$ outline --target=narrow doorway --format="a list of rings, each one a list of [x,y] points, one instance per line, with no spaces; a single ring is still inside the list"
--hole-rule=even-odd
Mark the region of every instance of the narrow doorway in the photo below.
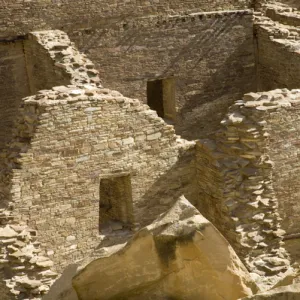
[[[147,103],[151,109],[155,110],[159,117],[163,118],[167,121],[175,121],[176,115],[175,87],[175,82],[174,78],[168,78],[166,79],[162,79],[150,81],[147,82]]]
[[[114,226],[118,225],[119,227],[128,226],[133,223],[133,208],[132,201],[131,178],[129,174],[125,176],[120,176],[105,178],[100,179],[100,192],[99,190],[100,198],[99,227],[101,231],[101,225],[110,223]]]

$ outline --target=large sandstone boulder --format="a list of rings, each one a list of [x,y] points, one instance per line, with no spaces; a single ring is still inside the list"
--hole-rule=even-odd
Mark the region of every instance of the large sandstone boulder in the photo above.
[[[98,259],[90,263],[73,278],[73,285],[78,294],[80,300],[128,299],[132,300],[143,299],[179,299],[232,300],[251,295],[256,291],[256,286],[251,279],[246,269],[230,245],[214,226],[197,211],[185,198],[181,197],[173,207],[149,226],[139,231],[127,245],[119,251],[104,258]]]

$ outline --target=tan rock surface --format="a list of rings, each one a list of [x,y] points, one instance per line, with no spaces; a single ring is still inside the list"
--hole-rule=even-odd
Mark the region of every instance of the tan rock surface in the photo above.
[[[93,261],[77,274],[73,280],[73,285],[78,294],[79,299],[86,300],[125,299],[167,299],[179,299],[232,300],[251,295],[257,289],[246,269],[229,244],[216,228],[195,209],[185,198],[181,197],[177,202],[168,212],[157,219],[154,223],[138,232],[128,244],[118,252],[107,257]]]

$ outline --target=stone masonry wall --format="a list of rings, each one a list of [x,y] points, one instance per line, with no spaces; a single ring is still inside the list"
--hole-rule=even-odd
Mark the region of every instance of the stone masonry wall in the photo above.
[[[266,276],[264,280],[258,277],[258,285],[267,285],[275,283],[284,271],[290,266],[283,248],[282,237],[286,232],[280,228],[288,229],[299,224],[299,219],[297,199],[298,195],[297,172],[297,149],[298,107],[300,100],[300,90],[275,90],[270,92],[246,94],[242,100],[236,102],[231,108],[227,116],[222,122],[223,128],[218,132],[214,141],[200,141],[198,146],[197,165],[199,192],[199,201],[198,206],[202,213],[215,224],[235,248],[245,262],[250,271],[260,276]]]
[[[279,200],[279,212],[282,219],[281,225],[288,235],[295,233],[300,233],[300,206],[299,202],[300,194],[300,187],[298,182],[299,178],[299,159],[300,155],[299,144],[299,132],[300,128],[299,109],[299,101],[300,99],[299,90],[290,96],[286,90],[286,94],[291,98],[292,104],[275,111],[270,114],[269,128],[270,134],[270,143],[269,154],[274,163],[274,177],[273,179],[275,183],[274,187],[277,197]]]
[[[27,66],[28,77],[31,93],[33,96],[38,90],[49,89],[53,87],[53,86],[70,84],[70,76],[63,68],[59,68],[55,66],[55,61],[51,57],[48,50],[44,48],[42,44],[34,38],[35,36],[31,34],[25,42],[24,40],[24,47]]]
[[[149,107],[136,100],[123,97],[120,93],[103,89],[92,63],[76,50],[65,34],[60,31],[30,33],[29,38],[42,47],[38,47],[37,57],[47,49],[52,63],[55,67],[53,74],[61,75],[60,69],[64,70],[73,85],[54,87],[50,90],[40,90],[36,95],[22,99],[12,138],[8,148],[2,152],[0,207],[1,278],[5,278],[6,285],[16,299],[40,299],[48,290],[57,275],[53,270],[60,272],[67,266],[95,256],[95,251],[106,245],[116,243],[132,234],[132,230],[149,223],[161,213],[167,210],[180,195],[184,194],[191,202],[195,203],[194,170],[193,166],[194,150],[194,143],[184,141],[174,134],[173,127],[165,124]],[[133,219],[128,229],[117,223],[112,224],[107,233],[99,232],[101,202],[99,190],[101,178],[124,176],[130,176],[133,213]]]
[[[258,80],[260,84],[259,88],[260,90],[280,87],[299,88],[300,64],[300,40],[299,19],[300,21],[299,8],[299,1],[286,0],[284,1],[270,1],[264,4],[264,10],[266,17],[259,16],[256,21],[256,32],[258,44]],[[285,113],[280,116],[273,114],[275,118],[272,122],[273,134],[275,136],[272,140],[273,146],[269,148],[276,162],[275,167],[276,171],[274,175],[276,182],[275,190],[279,198],[279,209],[282,219],[282,227],[287,231],[284,237],[285,243],[285,247],[290,254],[292,261],[300,262],[299,249],[299,231],[298,221],[299,217],[298,200],[298,188],[295,179],[297,176],[297,157],[298,153],[297,146],[297,114],[292,114],[296,109],[295,107],[291,114],[287,116]]]
[[[31,94],[35,94],[37,91],[45,89],[50,89],[55,86],[73,84],[100,84],[100,80],[98,76],[98,71],[94,69],[94,64],[76,49],[65,32],[57,30],[52,31],[42,31],[30,33],[24,43],[29,82],[31,89]]]
[[[254,2],[254,6],[255,10],[261,11],[265,12],[269,7],[277,7],[281,9],[283,9],[287,11],[291,9],[299,10],[300,8],[300,4],[298,0],[255,0]]]
[[[100,84],[100,80],[98,76],[98,71],[94,69],[94,64],[76,49],[66,34],[60,31],[52,31],[51,34],[48,32],[35,32],[30,34],[25,38],[21,40],[2,42],[0,44],[0,59],[1,63],[0,70],[0,94],[0,114],[1,118],[0,125],[1,129],[0,134],[0,149],[2,152],[11,138],[11,130],[22,98],[31,94],[35,94],[39,90],[50,88],[58,85],[84,83]]]
[[[55,264],[49,258],[49,252],[39,243],[36,231],[27,226],[27,221],[21,221],[13,216],[14,205],[10,196],[10,192],[16,192],[12,189],[12,168],[21,166],[15,163],[20,151],[26,151],[29,141],[25,133],[20,135],[18,141],[12,145],[12,136],[10,136],[10,148],[5,147],[1,152],[1,172],[0,183],[1,187],[0,216],[0,239],[1,249],[0,256],[1,298],[6,299],[38,299],[47,292],[58,274],[49,269]],[[27,78],[16,78],[27,87],[30,94],[27,77],[30,83],[31,92],[39,88],[43,89],[52,84],[66,83],[81,84],[87,83],[92,84],[91,88],[100,87],[99,80],[91,62],[74,47],[65,33],[57,31],[37,32],[29,34],[29,39],[23,42],[21,54],[7,58],[18,59],[23,62],[25,67],[25,52],[27,56],[26,64]],[[13,128],[12,119],[17,123],[18,108],[23,102],[20,97],[15,99],[19,104],[13,105],[5,99],[6,105],[13,109],[13,113],[4,115],[3,119],[10,118],[11,123],[9,128]],[[35,117],[30,112],[25,119],[33,126]],[[10,77],[7,75],[5,83],[9,84]],[[20,126],[21,131],[26,129],[21,122]],[[44,63],[47,68],[42,68]],[[20,145],[25,147],[20,150]],[[6,130],[6,138],[9,132]]]
[[[176,86],[176,104],[177,114],[175,124],[176,132],[185,138],[192,139],[206,136],[217,128],[227,109],[232,103],[232,99],[237,99],[247,92],[256,90],[252,13],[248,11],[232,11],[216,13],[200,13],[183,16],[159,17],[142,18],[126,22],[118,22],[112,27],[79,31],[71,36],[80,50],[87,53],[96,64],[100,72],[100,76],[105,86],[118,90],[128,97],[136,97],[146,103],[147,80],[174,78]]]
[[[67,0],[45,1],[38,0],[26,1],[13,1],[1,0],[0,5],[0,18],[1,22],[0,37],[4,37],[22,35],[32,31],[50,29],[60,29],[70,33],[75,29],[88,28],[96,28],[103,27],[103,24],[110,24],[111,27],[117,21],[125,20],[150,15],[171,15],[190,12],[223,10],[246,9],[252,7],[252,0],[218,0],[214,1],[204,0],[189,0],[191,1],[175,0],[172,1],[164,0],[153,1],[131,0],[125,2],[121,0],[112,1],[94,0],[81,1],[77,0]]]
[[[290,8],[300,9],[300,4],[298,0],[268,0],[269,2],[269,4],[273,4],[283,6],[287,8],[289,7]]]
[[[50,270],[53,265],[53,263],[42,248],[36,236],[36,231],[29,228],[24,224],[12,224],[4,226],[3,221],[8,218],[7,211],[0,210],[1,225],[0,232],[0,244],[1,246],[0,261],[1,268],[0,273],[1,282],[0,280],[1,299],[5,300],[20,299],[40,299],[40,297],[48,292],[50,287],[58,276],[58,274]]]
[[[296,10],[291,7],[288,8],[280,6],[274,5],[275,6],[268,5],[266,11],[266,16],[270,18],[274,21],[287,25],[294,26],[300,26],[300,11]]]
[[[299,40],[300,28],[288,25],[284,25],[277,22],[272,21],[268,18],[261,18],[257,20],[256,28],[258,64],[258,74],[259,90],[270,90],[278,88],[286,88],[291,89],[299,87],[300,69]]]
[[[220,169],[220,165],[218,161],[218,152],[216,152],[216,146],[214,142],[210,140],[201,140],[197,143],[196,154],[196,162],[198,194],[196,206],[201,213],[212,221],[215,226],[221,231],[223,235],[226,234],[226,236],[230,241],[235,240],[235,235],[230,236],[230,232],[229,229],[232,222],[231,218],[227,214],[227,209],[224,210],[220,203],[224,196],[224,177]],[[228,224],[225,227],[224,224]]]
[[[191,167],[188,163],[192,157],[192,151],[187,158],[185,153],[194,143],[186,144],[175,137],[173,128],[165,124],[156,114],[138,101],[125,98],[117,92],[93,89],[89,86],[80,89],[58,87],[51,91],[39,92],[37,96],[25,99],[23,111],[11,148],[15,163],[21,165],[13,171],[11,188],[14,220],[27,223],[32,228],[37,230],[39,240],[55,262],[55,268],[60,271],[69,264],[87,257],[101,242],[99,235],[99,209],[100,199],[99,194],[100,178],[108,176],[127,174],[131,175],[134,226],[144,225],[151,221],[170,206],[179,194],[185,194],[189,199],[193,195]],[[23,152],[18,160],[18,151]]]
[[[9,42],[0,42],[0,129],[0,151],[4,148],[6,143],[11,138],[11,129],[13,125],[13,121],[18,107],[22,98],[29,95],[29,89],[24,54],[23,47],[23,43],[20,39],[19,41]]]

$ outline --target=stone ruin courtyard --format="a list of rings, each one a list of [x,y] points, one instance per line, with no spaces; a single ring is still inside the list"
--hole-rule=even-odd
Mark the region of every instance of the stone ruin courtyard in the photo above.
[[[81,0],[0,1],[0,223],[0,300],[225,300],[300,300],[300,0],[172,0],[143,1]]]

